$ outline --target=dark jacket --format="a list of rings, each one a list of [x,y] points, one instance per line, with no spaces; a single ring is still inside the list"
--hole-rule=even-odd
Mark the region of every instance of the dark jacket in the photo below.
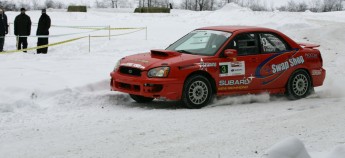
[[[8,33],[8,24],[7,17],[5,13],[1,14],[0,15],[0,36],[3,36]]]
[[[16,17],[14,23],[14,34],[17,35],[21,36],[22,35],[26,36],[31,34],[31,20],[29,16],[23,13],[22,13]]]
[[[37,30],[36,35],[49,35],[49,29],[51,25],[51,20],[49,16],[45,13],[42,13],[42,14],[39,20]]]

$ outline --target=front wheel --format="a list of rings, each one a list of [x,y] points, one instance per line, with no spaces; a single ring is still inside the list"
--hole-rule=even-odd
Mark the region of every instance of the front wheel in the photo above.
[[[130,97],[134,100],[139,103],[146,103],[151,102],[154,98],[145,97],[143,96],[130,94]]]
[[[298,70],[294,72],[293,72],[288,81],[287,87],[286,88],[287,90],[286,94],[288,98],[289,99],[294,100],[304,98],[310,94],[313,90],[312,84],[311,83],[311,79],[308,73],[304,70]]]
[[[211,101],[213,94],[211,84],[207,78],[203,76],[199,75],[194,75],[196,76],[189,77],[186,81],[183,90],[182,103],[188,108],[194,109],[197,108],[201,108],[205,106]]]

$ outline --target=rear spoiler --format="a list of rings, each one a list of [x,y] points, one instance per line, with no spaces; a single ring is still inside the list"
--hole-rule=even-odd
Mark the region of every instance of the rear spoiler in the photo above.
[[[303,48],[308,48],[313,49],[321,46],[317,44],[303,43],[297,43]]]

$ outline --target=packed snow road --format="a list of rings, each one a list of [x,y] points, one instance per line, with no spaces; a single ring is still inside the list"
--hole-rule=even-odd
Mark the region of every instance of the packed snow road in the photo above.
[[[27,53],[0,54],[0,157],[12,158],[77,157],[221,157],[247,158],[252,157],[262,157],[267,149],[279,141],[292,136],[299,138],[314,158],[320,158],[335,147],[345,143],[344,127],[345,114],[344,93],[345,87],[343,83],[345,75],[344,71],[345,29],[344,12],[326,13],[307,13],[254,12],[230,4],[221,10],[213,12],[194,12],[177,10],[170,14],[146,14],[116,13],[97,11],[80,14],[74,14],[57,11],[48,12],[55,24],[88,25],[97,24],[121,27],[128,26],[138,27],[147,26],[149,37],[146,41],[144,32],[106,39],[96,39],[91,41],[91,53],[88,52],[88,40],[83,40],[61,46],[49,48],[48,55],[36,55],[32,52]],[[290,101],[282,98],[271,97],[267,94],[230,97],[215,100],[212,105],[196,110],[185,109],[176,101],[158,101],[148,104],[137,104],[126,94],[109,91],[109,74],[117,60],[124,56],[157,48],[164,48],[184,34],[198,27],[213,25],[230,25],[254,25],[278,29],[297,41],[321,44],[321,49],[327,74],[324,86],[316,89],[316,94],[305,99]],[[15,47],[14,39],[6,38],[6,45],[5,49],[9,50]],[[61,34],[72,30],[52,28],[52,34]],[[28,12],[34,21],[38,19],[39,11]],[[7,12],[8,17],[12,22],[17,13]],[[35,45],[36,39],[29,38],[29,46]],[[50,39],[58,41],[64,38]]]

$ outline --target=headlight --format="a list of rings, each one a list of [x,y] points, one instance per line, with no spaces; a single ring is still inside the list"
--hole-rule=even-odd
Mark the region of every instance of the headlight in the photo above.
[[[113,71],[115,72],[119,67],[120,65],[121,59],[117,61]]]
[[[170,69],[169,67],[158,67],[156,68],[150,69],[147,74],[147,76],[151,78],[152,77],[156,77],[163,78],[168,76]]]

